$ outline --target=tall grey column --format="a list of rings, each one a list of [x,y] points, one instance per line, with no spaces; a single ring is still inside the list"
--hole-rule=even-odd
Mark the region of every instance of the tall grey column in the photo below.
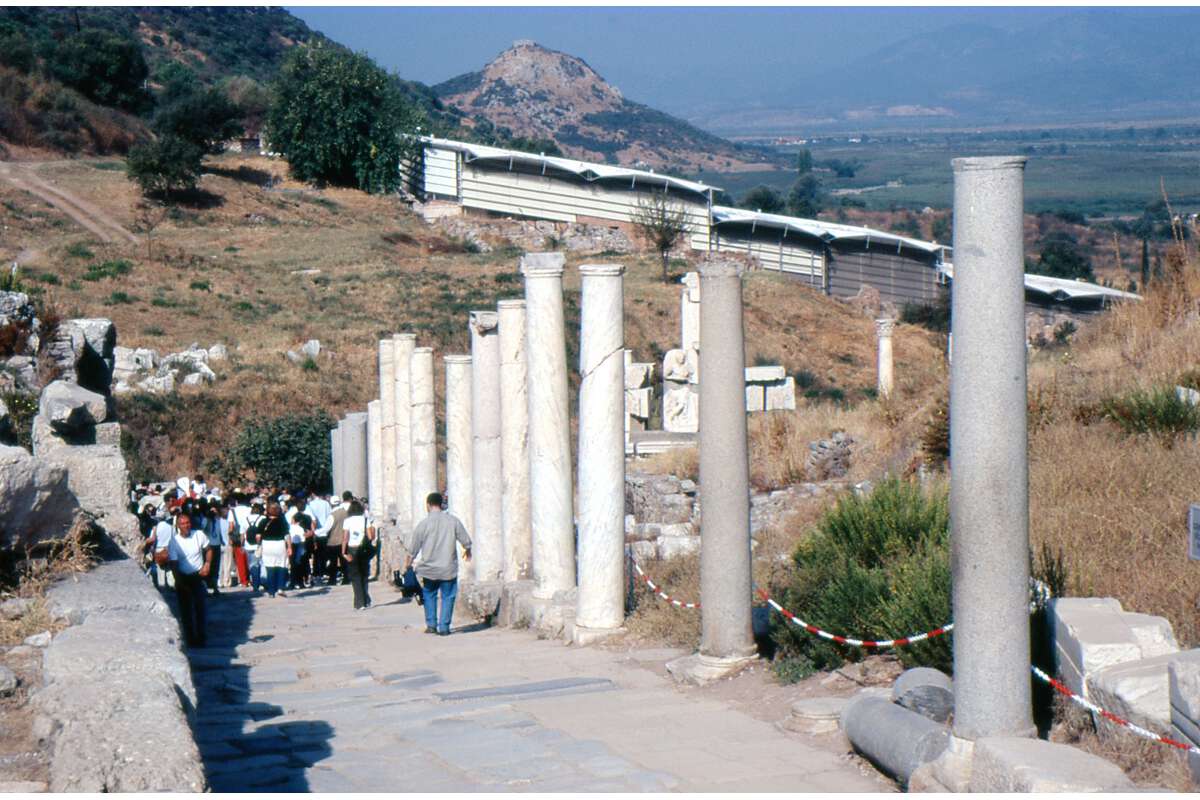
[[[581,265],[582,285],[580,365],[578,476],[579,529],[578,536],[579,582],[574,640],[582,645],[619,631],[624,619],[624,523],[625,501],[623,287],[623,265]]]
[[[337,425],[330,430],[332,467],[331,472],[331,482],[334,493],[340,493],[343,489],[343,485],[342,442],[342,424],[340,420]]]
[[[411,360],[416,344],[416,335],[411,333],[393,334],[393,345],[395,365],[394,386],[396,400],[393,426],[396,511],[394,516],[397,528],[402,537],[406,537],[414,524],[411,512],[412,476],[411,451],[412,420],[411,415]]]
[[[557,592],[573,588],[575,584],[575,559],[572,474],[562,279],[565,257],[558,253],[532,253],[521,257],[520,268],[525,280],[527,315],[527,338],[530,469],[531,515],[533,553],[534,597],[548,600]]]
[[[474,507],[473,555],[475,580],[482,582],[499,580],[503,568],[501,442],[500,373],[499,333],[497,313],[493,311],[471,311],[469,321],[472,356],[471,409],[473,430],[472,443],[472,466]]]
[[[952,315],[955,344],[950,386],[951,476],[950,499],[954,622],[955,736],[969,740],[998,736],[1033,736],[1030,677],[1028,486],[1023,258],[1023,157],[986,157],[954,159],[954,234],[955,271],[952,288]]]
[[[367,433],[368,495],[371,514],[377,520],[381,520],[383,516],[382,477],[382,437],[380,405],[382,401],[374,400],[367,405]]]
[[[502,499],[503,581],[525,580],[532,576],[532,551],[529,460],[529,432],[526,343],[526,305],[524,299],[507,299],[497,303],[499,322]]]
[[[412,469],[411,511],[409,516],[414,525],[427,515],[426,500],[428,494],[437,491],[437,470],[434,398],[433,349],[429,347],[416,347],[410,359],[411,402],[411,435],[410,462]]]
[[[345,488],[359,498],[367,496],[367,413],[363,412],[349,413],[343,423],[342,434],[342,457],[345,480]]]
[[[702,620],[700,660],[719,668],[756,656],[751,623],[751,550],[749,500],[749,474],[744,382],[743,268],[740,262],[709,256],[700,265],[700,335],[703,345],[700,351],[699,444],[700,504],[703,523],[701,542],[701,590]]]
[[[449,511],[461,520],[471,536],[475,535],[473,510],[472,445],[472,360],[470,355],[447,355],[443,358],[445,366],[446,394],[445,438],[446,446],[446,491]],[[473,563],[459,558],[459,578],[467,580],[473,576]]]
[[[887,397],[892,394],[894,381],[893,350],[893,335],[895,320],[891,319],[877,319],[875,323],[877,336],[877,392],[880,397]]]
[[[388,520],[394,518],[399,508],[398,500],[395,443],[395,422],[398,404],[407,404],[406,398],[397,398],[395,390],[395,352],[393,338],[380,339],[378,346],[378,364],[381,419],[381,454],[383,467],[382,473],[383,513]],[[344,489],[338,487],[339,492]]]

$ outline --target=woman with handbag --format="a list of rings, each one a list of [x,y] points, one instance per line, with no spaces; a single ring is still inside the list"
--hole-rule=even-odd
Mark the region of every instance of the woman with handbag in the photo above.
[[[369,524],[361,503],[354,499],[350,504],[342,526],[344,534],[341,555],[346,562],[353,590],[355,610],[364,610],[370,607],[371,601],[367,586],[371,560],[375,552],[376,529]]]
[[[259,539],[261,546],[261,558],[262,568],[265,572],[265,581],[267,592],[271,597],[287,595],[284,589],[288,578],[292,549],[288,525],[277,502],[271,502],[267,508],[266,520],[259,527]]]

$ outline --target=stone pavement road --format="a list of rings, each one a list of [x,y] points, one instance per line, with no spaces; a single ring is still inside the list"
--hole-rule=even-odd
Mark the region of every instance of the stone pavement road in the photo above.
[[[377,606],[354,613],[349,587],[317,588],[274,599],[232,589],[209,601],[209,647],[189,653],[199,696],[195,732],[213,791],[887,791],[888,785],[842,755],[724,705],[697,689],[681,689],[635,660],[661,662],[664,652],[569,647],[526,631],[490,628],[460,621],[449,638],[424,634],[423,610],[386,588],[372,586]]]

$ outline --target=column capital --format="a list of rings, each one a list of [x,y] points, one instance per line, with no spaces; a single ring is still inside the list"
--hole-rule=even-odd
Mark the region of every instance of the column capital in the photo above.
[[[890,318],[875,319],[876,334],[880,338],[890,338],[893,334],[896,321]]]
[[[496,311],[488,310],[474,310],[469,312],[469,325],[473,332],[479,335],[484,335],[496,332],[499,324],[498,315]]]
[[[417,337],[416,333],[406,332],[401,333],[395,333],[391,336],[394,341],[416,341]]]
[[[1024,170],[1028,159],[1024,156],[989,156],[987,157],[963,157],[952,159],[953,172],[1016,170]]]
[[[565,257],[562,253],[550,252],[542,253],[527,253],[519,259],[519,271],[527,278],[562,278],[565,262]]]
[[[524,309],[526,306],[526,300],[523,298],[510,298],[497,301],[497,310],[512,309]]]
[[[620,264],[583,264],[578,267],[580,274],[586,277],[618,277],[624,274],[625,270],[625,266]]]
[[[466,364],[468,365],[472,363],[472,356],[467,354],[451,354],[442,356],[445,364]]]

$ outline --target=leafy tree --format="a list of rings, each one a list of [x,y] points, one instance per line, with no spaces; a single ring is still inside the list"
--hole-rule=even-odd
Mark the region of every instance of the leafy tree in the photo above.
[[[815,175],[810,172],[801,176],[793,185],[788,194],[787,203],[789,213],[795,216],[804,217],[814,217],[822,209],[824,194],[821,182]]]
[[[238,474],[271,486],[326,491],[331,489],[331,449],[329,431],[335,424],[325,410],[310,414],[291,414],[271,419],[259,419],[248,422],[240,430],[228,453],[223,471],[227,474]]]
[[[174,136],[164,136],[156,141],[138,145],[130,149],[126,163],[126,176],[138,184],[143,194],[149,196],[161,196],[195,188],[199,178],[204,151],[196,144]]]
[[[411,135],[425,119],[419,110],[405,101],[393,80],[367,56],[322,46],[296,48],[289,54],[274,83],[274,98],[267,116],[267,136],[273,148],[287,158],[293,175],[301,180],[355,186],[369,192],[393,192],[401,185],[400,160],[417,154],[418,144]]]
[[[808,148],[804,148],[798,153],[797,160],[797,170],[800,175],[804,175],[810,173],[813,168],[813,158],[811,152]]]
[[[660,253],[662,268],[663,283],[669,282],[669,253],[675,245],[687,232],[686,210],[683,205],[669,198],[665,190],[661,192],[651,192],[640,199],[637,207],[632,214],[632,221],[639,235]]]
[[[844,162],[838,159],[833,159],[828,162],[828,167],[840,178],[852,178],[856,176],[857,171],[861,166],[860,162],[854,161]]]
[[[931,234],[934,240],[940,243],[950,243],[952,236],[952,217],[950,214],[938,215],[933,221],[931,228]]]
[[[1041,255],[1036,263],[1027,265],[1027,269],[1034,273],[1058,278],[1073,279],[1080,278],[1090,281],[1095,279],[1090,262],[1082,252],[1075,238],[1067,233],[1051,233],[1041,241]]]
[[[760,211],[766,213],[781,213],[785,207],[784,199],[775,191],[766,185],[760,185],[748,191],[744,196],[740,204],[742,208]]]
[[[77,90],[96,103],[136,112],[147,108],[151,101],[143,85],[149,73],[140,45],[133,39],[110,31],[90,28],[69,36],[54,49],[46,67],[52,77]]]
[[[222,152],[225,141],[239,135],[243,129],[241,122],[241,110],[217,88],[202,89],[196,86],[178,88],[178,94],[165,94],[159,109],[153,120],[153,128],[161,138],[172,137],[195,145],[202,153],[215,154]]]
[[[25,32],[20,27],[4,20],[0,25],[0,63],[23,72],[31,72],[36,63],[34,48]]]

